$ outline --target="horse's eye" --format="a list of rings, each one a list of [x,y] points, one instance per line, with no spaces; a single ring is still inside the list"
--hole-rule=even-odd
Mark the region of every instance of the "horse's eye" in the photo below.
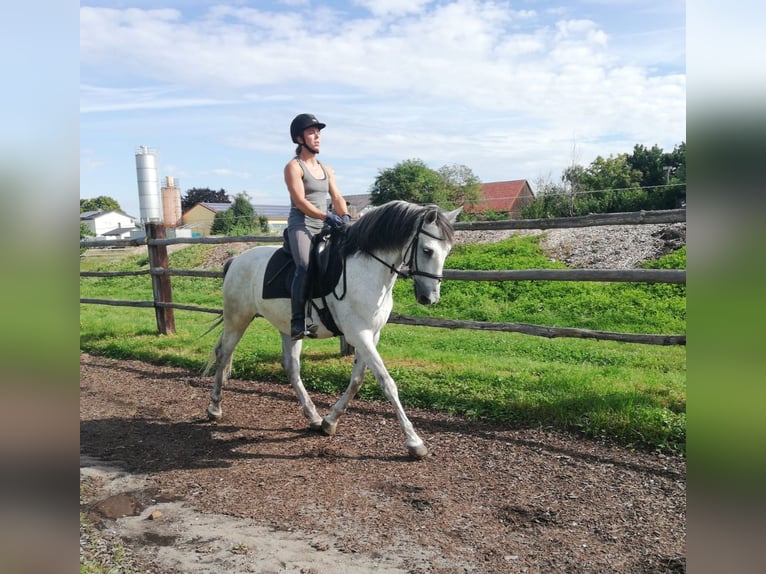
[[[430,257],[432,256],[434,252],[433,249],[429,248],[423,248],[423,252],[426,256]]]

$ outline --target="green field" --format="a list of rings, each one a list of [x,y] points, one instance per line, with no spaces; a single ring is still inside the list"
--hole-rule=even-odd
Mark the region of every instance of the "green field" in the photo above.
[[[686,436],[686,347],[666,347],[577,339],[548,339],[519,334],[392,325],[385,326],[378,349],[398,385],[403,405],[422,407],[504,424],[510,428],[547,427],[581,433],[636,448],[685,453]],[[686,287],[681,285],[567,282],[443,282],[441,303],[428,309],[414,302],[411,282],[399,280],[395,288],[395,313],[469,320],[530,323],[541,325],[633,333],[686,334]],[[201,337],[216,317],[212,314],[175,310],[176,335],[158,335],[153,310],[99,305],[80,305],[80,350],[116,358],[131,358],[201,370],[216,340],[217,332]],[[564,268],[549,261],[539,246],[539,237],[515,237],[496,244],[456,247],[446,262],[449,269],[489,269]],[[255,320],[238,347],[234,359],[234,377],[287,382],[280,364],[280,337],[267,322]],[[307,389],[337,394],[346,387],[352,358],[340,356],[338,339],[321,341],[309,340],[304,344],[303,375]],[[80,278],[81,298],[152,300],[149,276],[110,278]],[[221,308],[221,279],[172,277],[175,303]],[[148,257],[144,255],[83,258],[80,265],[85,272],[147,269]],[[211,246],[193,245],[170,254],[170,267],[178,269],[200,269]],[[686,268],[685,248],[650,265],[659,268]],[[368,382],[359,394],[362,399],[385,400],[368,372]]]

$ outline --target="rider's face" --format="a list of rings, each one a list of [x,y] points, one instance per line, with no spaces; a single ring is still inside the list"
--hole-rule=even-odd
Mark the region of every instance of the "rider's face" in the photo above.
[[[318,151],[320,146],[320,129],[316,127],[311,127],[304,130],[303,135],[304,144],[311,149]]]

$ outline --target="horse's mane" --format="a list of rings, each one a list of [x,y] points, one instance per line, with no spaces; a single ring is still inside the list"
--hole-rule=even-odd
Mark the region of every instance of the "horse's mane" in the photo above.
[[[441,232],[441,237],[454,244],[454,234],[452,226],[447,218],[437,206],[433,205],[422,206],[399,200],[395,200],[370,210],[352,225],[348,226],[343,244],[343,253],[347,256],[360,251],[367,252],[393,250],[402,249],[415,232],[421,221],[433,212],[437,214],[435,222]]]

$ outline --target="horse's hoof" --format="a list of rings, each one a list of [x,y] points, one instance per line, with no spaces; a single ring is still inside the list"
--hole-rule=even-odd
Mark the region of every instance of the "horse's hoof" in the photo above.
[[[211,404],[207,409],[207,416],[209,421],[219,421],[222,417],[222,409],[219,407],[215,407]]]
[[[335,435],[337,428],[337,423],[331,424],[324,418],[321,424],[321,429],[326,435],[331,436]]]
[[[319,432],[323,430],[323,421],[317,421],[315,422],[311,422],[309,423],[309,427],[310,431],[317,432]]]
[[[408,452],[410,457],[416,459],[421,459],[428,455],[428,449],[422,442],[420,445],[414,446],[407,446]]]

